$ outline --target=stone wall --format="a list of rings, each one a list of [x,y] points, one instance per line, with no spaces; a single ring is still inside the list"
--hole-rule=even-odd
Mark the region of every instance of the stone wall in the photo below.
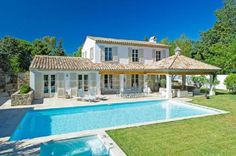
[[[33,91],[28,92],[30,93],[24,94],[19,94],[20,91],[19,91],[15,92],[15,93],[11,95],[11,104],[12,106],[23,105],[31,105],[33,100]]]

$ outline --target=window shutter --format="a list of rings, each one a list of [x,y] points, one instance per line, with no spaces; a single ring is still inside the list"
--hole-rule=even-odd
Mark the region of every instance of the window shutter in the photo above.
[[[139,49],[138,52],[139,57],[139,61],[140,63],[144,63],[144,50],[143,49]]]
[[[105,61],[105,50],[104,46],[100,46],[100,49],[101,61]]]
[[[167,51],[163,50],[161,52],[161,58],[166,58],[166,52]]]
[[[112,47],[112,54],[113,60],[114,62],[118,62],[119,61],[118,58],[119,60],[118,55],[117,47]]]
[[[90,48],[90,59],[93,59],[94,57],[94,48]]]
[[[154,49],[153,48],[152,53],[153,62],[156,62],[156,49]]]
[[[76,96],[77,94],[77,80],[76,73],[70,73],[70,79],[71,93],[72,96]]]
[[[129,61],[131,64],[132,60],[132,48],[129,47],[128,50],[128,55]]]
[[[58,73],[58,77],[57,75],[58,79],[58,85],[57,96],[60,97],[64,96],[64,95],[65,87],[64,89],[65,85],[64,87],[65,82],[64,81],[64,73]]]

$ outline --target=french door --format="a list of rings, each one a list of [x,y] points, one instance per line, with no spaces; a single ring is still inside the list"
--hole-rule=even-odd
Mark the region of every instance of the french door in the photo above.
[[[44,75],[43,78],[43,82],[44,80],[43,85],[44,85],[43,87],[44,97],[51,97],[55,95],[56,89],[56,79],[55,75]]]

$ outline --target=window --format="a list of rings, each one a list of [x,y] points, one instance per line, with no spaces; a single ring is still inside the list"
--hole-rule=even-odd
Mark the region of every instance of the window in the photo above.
[[[104,75],[104,87],[107,88],[111,88],[109,89],[113,88],[113,82],[112,77],[113,79],[112,75]]]
[[[156,61],[160,61],[161,59],[161,51],[156,51],[155,55],[155,59]]]
[[[132,62],[139,62],[138,51],[138,49],[133,49],[132,52]]]
[[[82,75],[78,75],[78,89],[82,89],[83,87],[82,82],[83,84]]]
[[[136,75],[132,75],[131,80],[131,86],[134,87],[138,87],[139,85],[139,78],[138,74],[134,74]]]
[[[88,75],[78,75],[78,87],[79,91],[81,89],[84,91],[88,91]]]
[[[88,75],[84,75],[84,91],[88,91]]]
[[[49,79],[48,75],[44,75],[44,93],[49,93],[49,82],[48,84],[49,80]]]
[[[55,75],[51,75],[51,93],[55,93],[56,89],[55,84]]]
[[[105,50],[105,61],[112,61],[112,48],[110,48],[106,47]]]

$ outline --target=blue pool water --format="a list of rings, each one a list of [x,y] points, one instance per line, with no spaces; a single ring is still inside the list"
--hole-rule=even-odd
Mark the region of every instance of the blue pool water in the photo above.
[[[42,144],[40,148],[40,156],[79,156],[109,156],[109,152],[104,145],[100,139],[96,136],[88,136],[86,137],[76,138],[64,140],[56,141],[52,141]]]
[[[9,141],[23,140],[21,139],[33,138],[45,136],[68,133],[102,128],[106,128],[125,125],[135,124],[147,122],[168,120],[182,117],[197,116],[195,115],[215,114],[219,112],[212,110],[190,105],[179,103],[170,102],[166,100],[156,100],[154,101],[148,101],[134,102],[114,104],[109,104],[93,106],[73,107],[67,108],[51,109],[37,110],[29,111],[24,117],[11,137]]]

